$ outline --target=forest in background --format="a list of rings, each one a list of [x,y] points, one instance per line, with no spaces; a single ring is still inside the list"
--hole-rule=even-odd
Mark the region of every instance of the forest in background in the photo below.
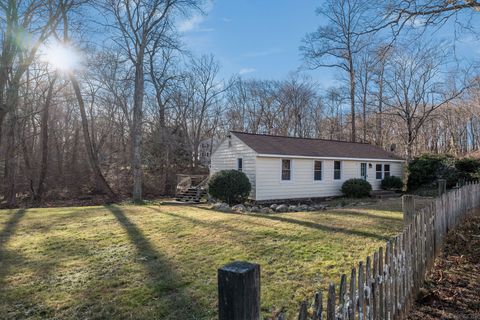
[[[230,130],[269,134],[366,142],[390,149],[409,160],[422,153],[447,153],[460,157],[478,150],[480,141],[480,80],[475,61],[457,61],[453,37],[449,42],[434,41],[433,33],[448,23],[477,42],[475,21],[480,5],[477,1],[414,0],[402,1],[327,0],[319,2],[319,28],[306,34],[302,42],[297,45],[305,63],[284,80],[246,79],[238,75],[225,79],[220,76],[221,66],[214,55],[194,56],[177,29],[178,19],[203,10],[201,0],[22,0],[0,2],[0,177],[0,205],[10,207],[25,203],[40,205],[52,201],[98,195],[108,202],[130,197],[135,201],[173,193],[178,173],[204,173],[209,171],[200,162],[199,147],[204,140],[220,140]],[[301,70],[335,68],[342,85],[324,89]],[[67,55],[67,67],[48,59],[48,50],[56,49],[57,58]]]

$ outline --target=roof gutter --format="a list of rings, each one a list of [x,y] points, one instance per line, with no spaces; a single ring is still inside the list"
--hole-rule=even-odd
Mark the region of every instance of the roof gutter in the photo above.
[[[257,157],[281,158],[290,158],[311,159],[333,160],[341,160],[362,161],[369,161],[373,162],[377,161],[388,162],[405,162],[405,160],[399,159],[387,159],[363,158],[359,158],[337,157],[332,157],[310,156],[303,156],[293,155],[271,154],[263,154],[257,153]]]

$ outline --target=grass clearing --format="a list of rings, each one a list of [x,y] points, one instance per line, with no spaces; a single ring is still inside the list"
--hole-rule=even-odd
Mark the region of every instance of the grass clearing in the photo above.
[[[200,207],[146,205],[142,206],[129,205],[97,207],[82,207],[0,210],[0,319],[43,319],[50,318],[73,319],[216,319],[217,286],[216,271],[218,267],[235,260],[245,260],[261,264],[262,313],[267,316],[282,309],[287,310],[289,318],[294,317],[300,301],[331,281],[337,282],[342,272],[348,273],[353,263],[371,253],[387,239],[400,231],[402,226],[401,200],[395,199],[366,205],[361,208],[346,208],[317,212],[304,212],[277,214],[231,214],[217,212]]]

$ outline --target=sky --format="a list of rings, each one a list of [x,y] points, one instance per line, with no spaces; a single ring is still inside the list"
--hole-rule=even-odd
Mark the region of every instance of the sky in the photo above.
[[[314,31],[323,23],[323,18],[315,14],[315,9],[321,4],[320,0],[206,0],[204,9],[205,15],[195,14],[179,22],[179,28],[187,48],[197,55],[212,53],[221,64],[221,77],[228,78],[234,74],[238,74],[245,78],[254,78],[280,80],[286,78],[289,73],[297,71],[302,65],[302,59],[299,47],[305,34]],[[478,40],[469,35],[457,34],[456,50],[460,60],[466,58],[473,59],[480,54],[480,45]],[[315,70],[301,69],[322,87],[326,88],[339,85],[340,71],[329,67]],[[451,23],[436,31],[432,36],[438,40],[452,40],[454,30]]]
[[[194,15],[180,22],[179,29],[183,34],[186,46],[195,54],[214,54],[221,64],[223,77],[227,78],[234,74],[238,74],[245,78],[284,79],[289,73],[297,71],[302,64],[299,48],[302,39],[306,33],[315,31],[320,23],[315,11],[319,4],[320,0],[304,0],[300,1],[288,0],[218,0],[206,3],[205,9],[206,15]],[[328,85],[335,81],[335,70],[316,70],[307,72],[312,78]]]

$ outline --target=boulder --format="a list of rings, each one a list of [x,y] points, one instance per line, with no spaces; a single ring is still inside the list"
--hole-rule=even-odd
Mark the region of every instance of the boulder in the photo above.
[[[295,212],[299,211],[298,207],[294,205],[290,205],[288,208],[288,211],[291,212]]]
[[[242,213],[246,211],[246,207],[242,204],[238,204],[234,206],[231,209],[235,212]]]
[[[276,210],[276,209],[278,205],[276,204],[272,204],[271,206],[270,204],[270,209],[275,210]]]
[[[263,207],[260,209],[260,213],[262,213],[267,214],[275,212],[270,208],[268,207]]]
[[[300,211],[307,211],[309,210],[309,206],[305,204],[303,204],[298,207]]]
[[[230,207],[227,203],[223,203],[219,202],[220,203],[215,203],[212,207],[212,209],[223,212],[228,212],[230,211]]]
[[[278,212],[287,212],[289,210],[289,206],[285,205],[286,204],[282,204],[277,206],[276,205],[275,211]]]
[[[255,206],[252,206],[249,211],[255,213],[259,212],[260,208],[259,210],[259,207]]]

